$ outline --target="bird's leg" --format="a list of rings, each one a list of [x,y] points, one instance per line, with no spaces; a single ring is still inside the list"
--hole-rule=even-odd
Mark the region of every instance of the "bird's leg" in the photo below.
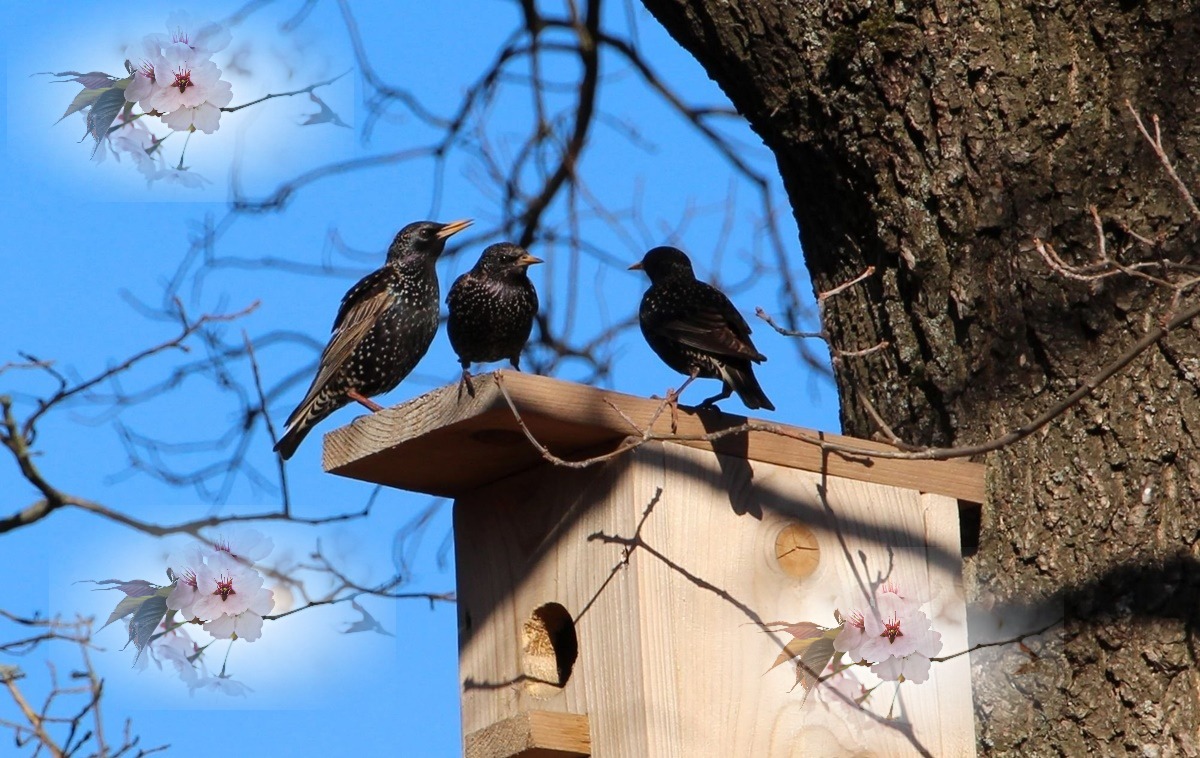
[[[701,402],[698,407],[703,408],[716,408],[715,404],[719,401],[730,397],[732,393],[732,387],[727,384],[723,384],[723,391],[720,393]]]
[[[510,358],[510,363],[513,368],[518,371],[521,371],[519,364],[520,359],[520,355],[518,355]]]
[[[471,363],[460,358],[460,363],[462,370],[457,396],[461,400],[463,388],[466,388],[469,396],[473,398],[475,395],[475,391],[469,371]]]
[[[362,405],[374,413],[381,411],[383,407],[353,389],[349,389],[346,394],[352,400]]]
[[[458,394],[460,399],[464,385],[466,388],[469,396],[473,398],[475,397],[475,390],[471,378],[468,365],[464,365],[462,371]]]
[[[671,413],[671,431],[673,435],[677,432],[678,422],[679,397],[689,384],[697,378],[698,374],[698,369],[694,369],[689,376],[687,380],[677,389],[668,389],[666,400],[670,407]]]

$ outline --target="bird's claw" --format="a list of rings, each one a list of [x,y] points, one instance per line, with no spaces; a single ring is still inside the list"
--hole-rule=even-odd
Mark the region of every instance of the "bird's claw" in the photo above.
[[[352,400],[364,406],[373,413],[376,413],[384,409],[382,406],[359,393],[355,390],[349,390],[346,395]]]

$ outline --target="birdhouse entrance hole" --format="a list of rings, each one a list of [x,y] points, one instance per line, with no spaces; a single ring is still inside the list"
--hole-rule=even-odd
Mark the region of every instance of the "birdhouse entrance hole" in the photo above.
[[[534,697],[547,698],[559,692],[567,683],[578,655],[578,641],[574,622],[564,606],[551,602],[538,607],[524,624],[523,637],[524,666],[528,690]]]

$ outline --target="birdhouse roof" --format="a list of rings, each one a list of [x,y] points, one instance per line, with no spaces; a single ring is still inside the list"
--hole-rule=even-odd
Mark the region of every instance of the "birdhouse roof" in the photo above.
[[[475,377],[473,398],[455,382],[378,413],[363,416],[325,435],[323,468],[328,472],[384,485],[451,498],[518,472],[553,462],[570,464],[605,455],[650,436],[684,445],[810,471],[949,496],[977,504],[984,500],[984,466],[964,460],[908,460],[822,450],[820,442],[880,453],[896,453],[895,447],[711,410],[679,409],[672,431],[672,414],[661,400],[639,397],[531,374],[499,371]]]

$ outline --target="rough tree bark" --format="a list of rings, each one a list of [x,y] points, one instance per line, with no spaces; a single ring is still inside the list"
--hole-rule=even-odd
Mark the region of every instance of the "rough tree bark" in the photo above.
[[[1123,259],[1195,260],[1198,225],[1138,131],[1125,104],[1161,117],[1166,144],[1182,177],[1200,191],[1200,1],[1038,0],[946,2],[643,0],[651,12],[716,80],[776,156],[801,232],[804,254],[817,290],[829,289],[876,264],[877,276],[827,302],[826,323],[836,346],[850,351],[888,340],[889,349],[836,365],[845,429],[865,437],[877,430],[855,395],[863,391],[898,434],[913,443],[953,445],[983,441],[1034,417],[1109,362],[1169,311],[1171,294],[1142,281],[1113,279],[1092,287],[1053,274],[1032,247],[1034,237],[1049,241],[1071,261],[1093,258],[1097,236],[1087,207],[1097,205],[1111,250],[1124,250]],[[1037,610],[1066,617],[1050,650],[1034,660],[1015,647],[973,655],[980,751],[1000,755],[1200,755],[1200,678],[1196,665],[1200,611],[1200,395],[1200,342],[1194,325],[1174,333],[1035,437],[989,456],[989,498],[967,577],[969,599],[1003,614]],[[1153,250],[1136,242],[1129,230],[1156,240]]]

